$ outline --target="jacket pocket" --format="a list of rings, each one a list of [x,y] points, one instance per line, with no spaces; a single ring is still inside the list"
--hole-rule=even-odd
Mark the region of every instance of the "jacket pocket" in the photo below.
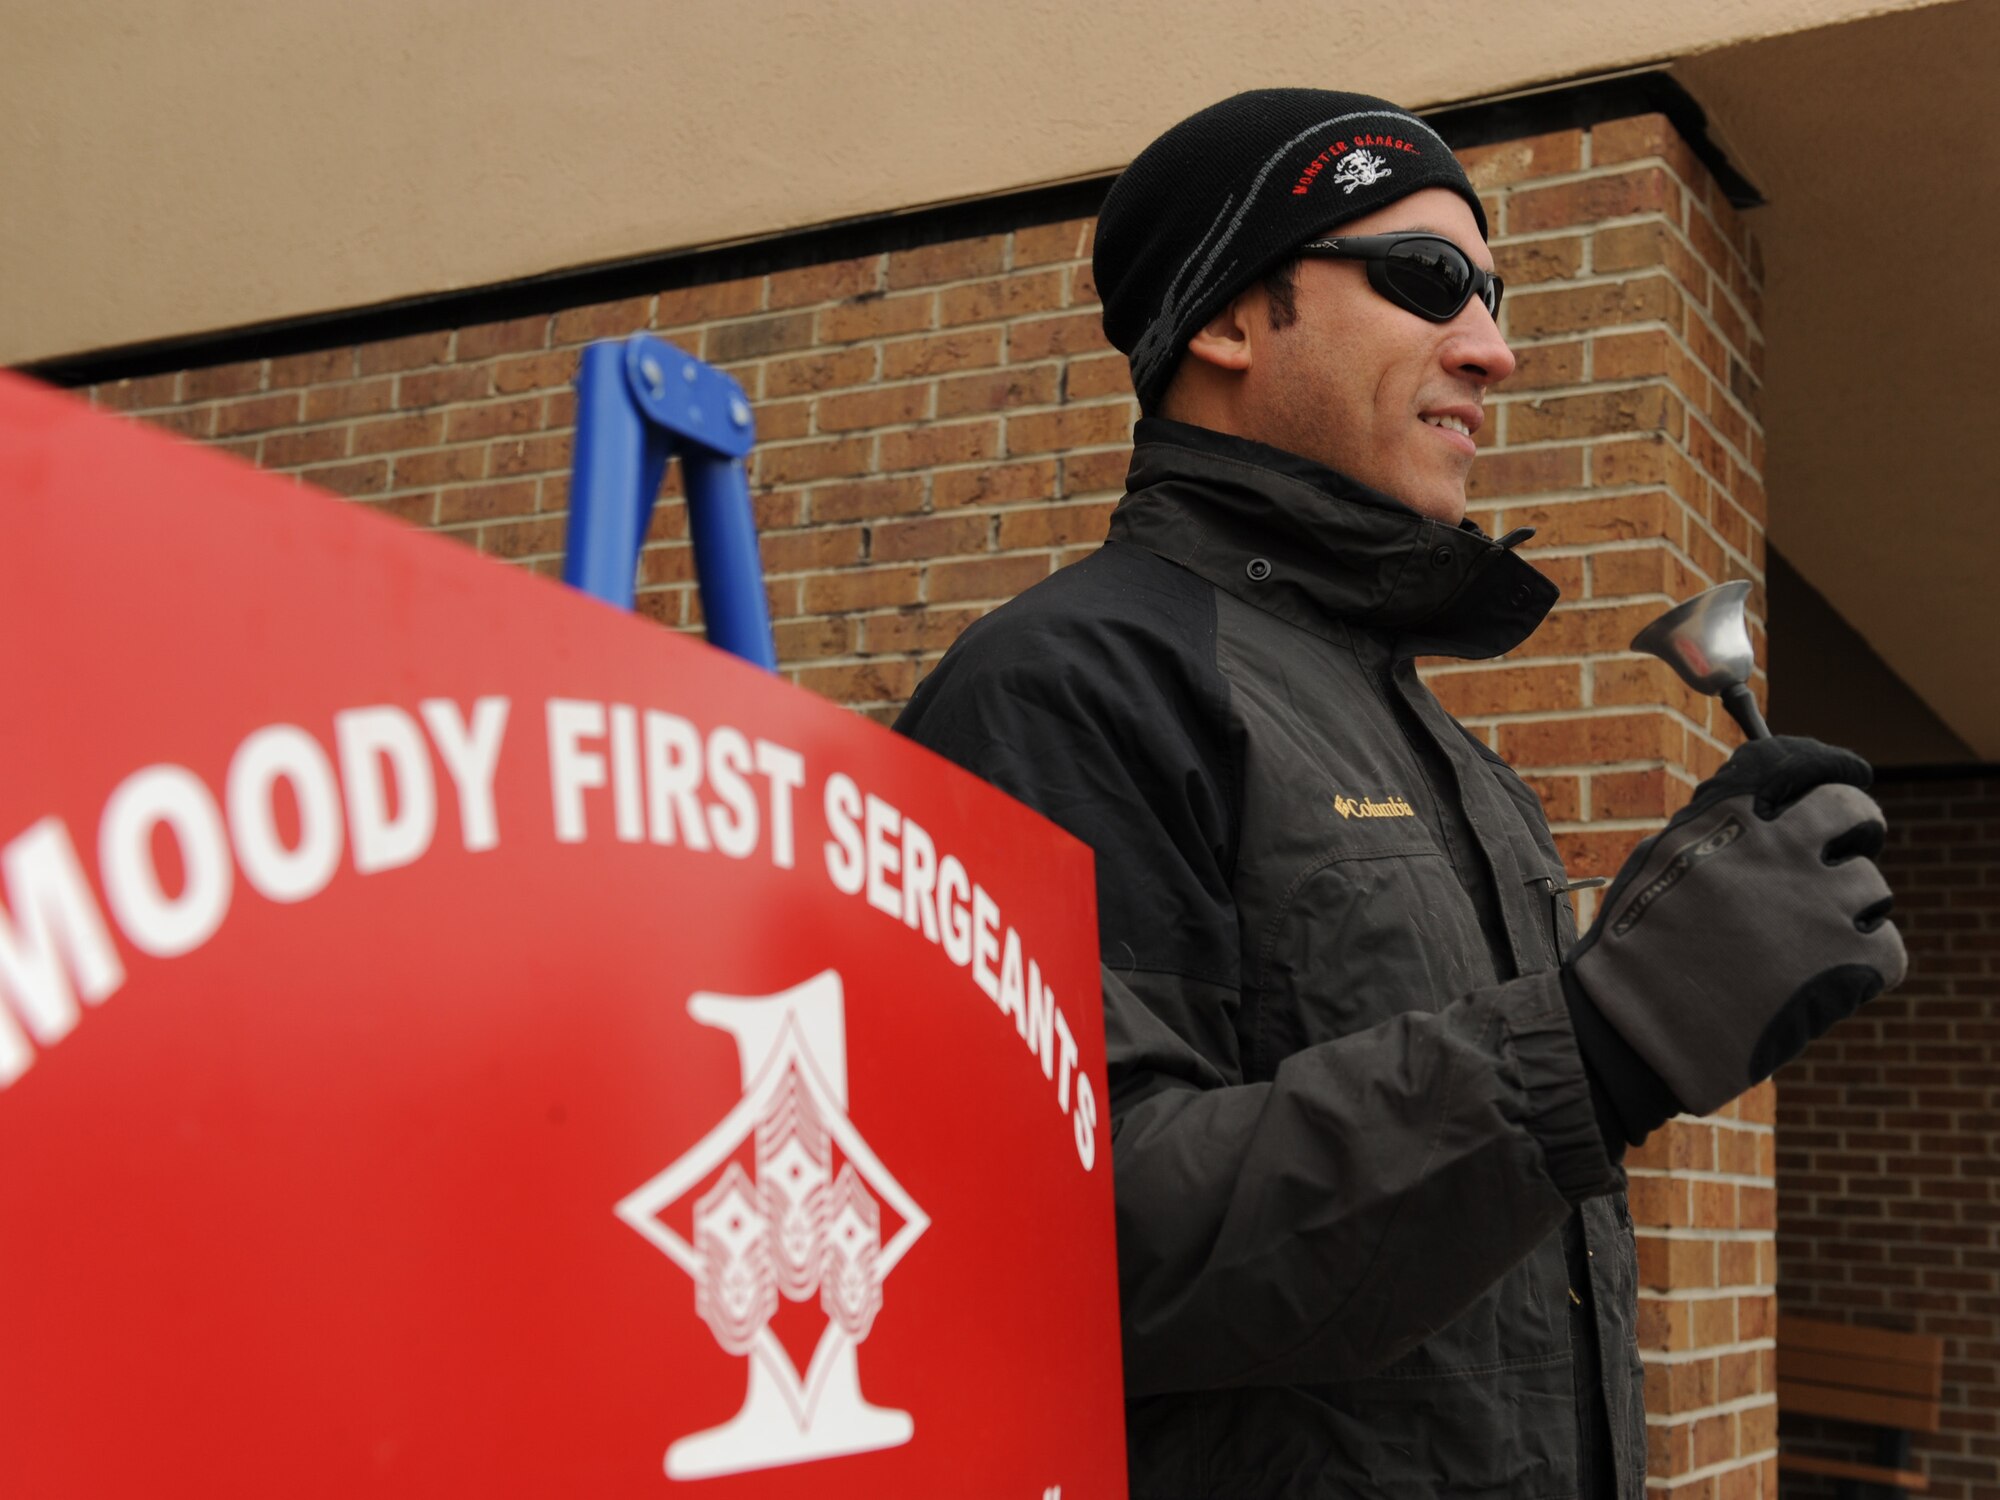
[[[1298,874],[1267,923],[1256,948],[1257,1028],[1250,1041],[1253,1063],[1264,1078],[1295,1051],[1368,1028],[1410,1011],[1437,1011],[1494,978],[1480,958],[1486,949],[1473,909],[1448,862],[1426,839],[1359,853],[1328,851]]]

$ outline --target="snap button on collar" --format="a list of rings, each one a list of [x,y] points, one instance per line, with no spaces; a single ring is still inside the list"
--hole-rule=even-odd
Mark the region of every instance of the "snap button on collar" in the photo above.
[[[1269,578],[1273,569],[1271,564],[1266,558],[1258,557],[1250,559],[1245,568],[1245,574],[1253,582],[1262,582]]]

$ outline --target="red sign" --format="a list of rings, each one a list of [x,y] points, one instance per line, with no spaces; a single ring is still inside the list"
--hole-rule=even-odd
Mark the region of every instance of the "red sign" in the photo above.
[[[0,374],[0,621],[0,1204],[0,1492],[26,1496],[986,1496],[1074,1500],[1125,1493],[1109,1147],[1089,852],[1048,823],[926,751],[754,669],[562,588]]]

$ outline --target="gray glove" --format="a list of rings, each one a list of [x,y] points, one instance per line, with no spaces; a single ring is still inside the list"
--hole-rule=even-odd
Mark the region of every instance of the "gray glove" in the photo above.
[[[1907,960],[1900,935],[1889,919],[1891,892],[1873,860],[1884,840],[1882,812],[1863,791],[1872,774],[1862,758],[1807,738],[1771,738],[1742,746],[1662,832],[1638,846],[1606,892],[1596,922],[1564,961],[1563,976],[1577,1035],[1608,1138],[1614,1125],[1633,1143],[1675,1113],[1708,1114],[1770,1075],[1839,1019],[1903,978]]]

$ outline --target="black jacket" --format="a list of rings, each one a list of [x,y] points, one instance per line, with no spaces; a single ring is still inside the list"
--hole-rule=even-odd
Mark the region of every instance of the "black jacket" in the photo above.
[[[1094,847],[1104,964],[1131,1473],[1134,1496],[1641,1497],[1646,1458],[1633,1247],[1621,1173],[1605,1153],[1554,969],[1574,933],[1562,868],[1534,793],[1444,711],[1415,675],[1415,655],[1495,656],[1524,640],[1556,598],[1554,585],[1474,527],[1448,528],[1318,465],[1253,443],[1146,420],[1107,545],[970,628],[919,690],[897,727],[1032,805]]]

